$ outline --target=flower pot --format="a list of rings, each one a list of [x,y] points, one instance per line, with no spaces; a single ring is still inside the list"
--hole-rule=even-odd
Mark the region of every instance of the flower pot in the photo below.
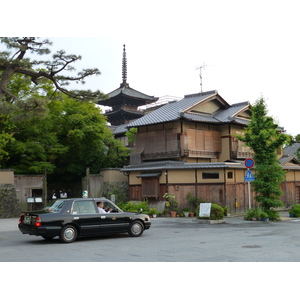
[[[191,212],[189,214],[190,217],[194,217],[195,215],[195,213]]]
[[[170,211],[171,217],[176,217],[177,213],[176,211]]]
[[[187,217],[189,216],[189,212],[184,212],[184,216]]]

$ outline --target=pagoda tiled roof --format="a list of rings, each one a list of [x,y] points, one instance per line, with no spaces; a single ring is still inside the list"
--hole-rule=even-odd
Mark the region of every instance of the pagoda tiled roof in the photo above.
[[[113,98],[117,96],[122,94],[127,96],[130,97],[134,98],[147,100],[151,102],[157,101],[158,99],[157,97],[151,96],[140,92],[127,86],[122,86],[122,84],[119,88],[107,94],[107,95],[109,98]],[[107,101],[110,99],[105,99],[107,100],[101,100],[103,101]]]

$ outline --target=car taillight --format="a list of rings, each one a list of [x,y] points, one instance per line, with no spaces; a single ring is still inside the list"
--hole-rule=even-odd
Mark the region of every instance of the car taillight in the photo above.
[[[24,214],[22,212],[19,216],[19,224],[22,224],[24,218]]]
[[[35,221],[35,225],[36,227],[40,227],[41,225],[41,218],[39,217],[37,217]]]

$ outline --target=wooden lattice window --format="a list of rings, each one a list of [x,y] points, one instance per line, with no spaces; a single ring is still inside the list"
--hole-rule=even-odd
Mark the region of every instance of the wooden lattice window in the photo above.
[[[197,151],[201,150],[202,151],[206,151],[221,152],[221,132],[217,131],[202,130],[196,129],[187,129],[187,131],[188,149]]]
[[[142,194],[143,198],[150,198],[155,197],[153,198],[158,198],[159,194],[159,179],[156,177],[151,177],[147,178],[143,178],[142,181]]]

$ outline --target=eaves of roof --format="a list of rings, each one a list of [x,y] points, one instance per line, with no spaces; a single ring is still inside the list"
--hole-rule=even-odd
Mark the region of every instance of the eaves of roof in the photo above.
[[[284,154],[279,160],[280,166],[281,164],[284,169],[300,169],[300,161],[296,158],[291,155]],[[294,162],[294,164],[284,165],[290,162]]]
[[[142,99],[155,101],[159,99],[158,98],[153,96],[150,96],[146,94],[140,92],[129,87],[119,87],[119,88],[107,94],[109,98],[112,98],[118,96],[119,94],[123,94],[130,97]]]
[[[116,136],[121,134],[122,135],[123,135],[128,131],[126,127],[127,125],[128,124],[124,124],[114,127],[113,132],[114,135]]]
[[[147,171],[170,170],[174,170],[195,169],[208,169],[231,168],[241,168],[245,169],[245,168],[244,164],[240,163],[219,162],[211,163],[188,163],[180,161],[176,162],[170,161],[167,161],[163,162],[157,162],[143,163],[139,165],[130,165],[126,166],[119,170],[122,172],[143,171]]]
[[[143,112],[138,111],[128,110],[121,108],[121,109],[114,111],[109,111],[104,114],[106,116],[118,115],[118,114],[122,113],[134,115],[141,116],[143,116]]]

